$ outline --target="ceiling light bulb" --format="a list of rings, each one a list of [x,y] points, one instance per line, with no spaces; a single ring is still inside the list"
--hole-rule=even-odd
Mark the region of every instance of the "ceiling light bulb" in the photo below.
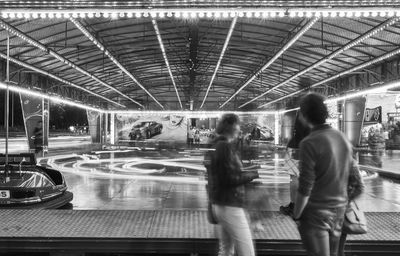
[[[118,17],[118,13],[113,12],[112,14],[111,12],[111,19],[117,19]]]
[[[94,13],[93,12],[89,12],[87,15],[88,18],[93,18],[94,17]]]
[[[197,17],[197,13],[195,12],[190,12],[190,18],[191,18],[193,19]]]
[[[136,18],[141,18],[142,14],[140,12],[136,12],[135,15]]]

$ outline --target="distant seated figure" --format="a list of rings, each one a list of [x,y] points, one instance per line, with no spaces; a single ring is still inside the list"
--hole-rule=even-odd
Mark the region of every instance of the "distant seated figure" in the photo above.
[[[42,122],[43,121],[39,120],[34,130],[34,139],[33,143],[35,148],[35,153],[38,154],[43,150],[43,133]]]

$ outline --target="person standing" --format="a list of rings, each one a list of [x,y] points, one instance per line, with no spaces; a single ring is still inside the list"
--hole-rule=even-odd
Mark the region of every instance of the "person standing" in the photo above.
[[[244,185],[259,177],[257,170],[244,171],[234,144],[235,139],[237,139],[240,131],[239,118],[236,114],[226,114],[222,116],[216,130],[217,136],[212,144],[215,151],[209,154],[206,166],[208,183],[207,188],[213,218],[217,224],[217,231],[219,239],[219,256],[231,256],[235,254],[239,256],[254,256],[255,252],[249,225],[244,208],[245,189]]]
[[[310,133],[310,129],[308,125],[304,125],[304,124],[299,118],[299,113],[296,114],[294,129],[293,130],[292,136],[287,145],[287,154],[285,163],[285,167],[286,167],[290,177],[290,202],[288,205],[280,207],[280,211],[285,214],[291,216],[293,215],[294,206],[294,202],[296,197],[296,193],[298,188],[298,182],[299,170],[298,166],[299,154],[299,146],[301,141]]]
[[[327,107],[324,103],[324,97],[318,94],[311,93],[305,96],[300,103],[300,119],[311,128],[311,133],[300,142],[300,160],[299,165],[300,169],[299,184],[294,209],[293,218],[298,225],[298,229],[304,246],[309,256],[337,256],[342,227],[348,198],[347,189],[350,169],[353,163],[352,150],[352,146],[344,134],[325,123],[328,116],[328,112]]]

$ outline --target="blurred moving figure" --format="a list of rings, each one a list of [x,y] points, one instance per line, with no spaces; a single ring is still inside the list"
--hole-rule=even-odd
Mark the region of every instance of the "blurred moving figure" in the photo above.
[[[308,94],[302,100],[300,104],[300,119],[312,129],[310,135],[300,142],[300,167],[299,186],[294,207],[294,213],[293,218],[298,225],[299,232],[304,246],[309,256],[337,256],[340,239],[348,197],[347,190],[350,169],[353,163],[352,151],[352,147],[345,135],[325,123],[328,116],[328,112],[327,107],[324,103],[324,97],[317,94]]]
[[[244,171],[235,146],[233,142],[238,138],[240,130],[239,121],[239,117],[234,114],[224,114],[221,119],[216,130],[217,135],[212,144],[215,151],[206,156],[205,164],[207,169],[208,179],[208,193],[211,206],[211,213],[217,225],[217,231],[219,238],[219,256],[233,256],[236,250],[236,255],[243,256],[254,256],[255,252],[250,229],[244,208],[245,189],[244,185],[259,177],[258,172],[254,170]]]
[[[285,167],[289,173],[290,177],[290,202],[288,205],[280,207],[280,211],[285,214],[291,216],[293,215],[295,196],[296,198],[296,192],[298,188],[298,184],[299,168],[298,164],[299,158],[299,147],[300,143],[305,137],[309,135],[310,131],[310,128],[302,122],[300,121],[299,117],[299,113],[297,113],[291,139],[288,143],[287,148],[287,153],[285,163]]]

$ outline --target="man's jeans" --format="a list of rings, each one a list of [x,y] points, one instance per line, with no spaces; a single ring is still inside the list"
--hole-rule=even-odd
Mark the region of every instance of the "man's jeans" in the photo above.
[[[212,204],[212,208],[218,222],[217,229],[219,240],[219,256],[233,256],[236,250],[237,256],[254,256],[255,252],[250,229],[246,214],[243,208],[226,206]]]
[[[345,207],[326,209],[314,209],[306,207],[300,219],[299,231],[304,246],[307,252],[308,256],[337,256],[342,227],[344,219]]]

